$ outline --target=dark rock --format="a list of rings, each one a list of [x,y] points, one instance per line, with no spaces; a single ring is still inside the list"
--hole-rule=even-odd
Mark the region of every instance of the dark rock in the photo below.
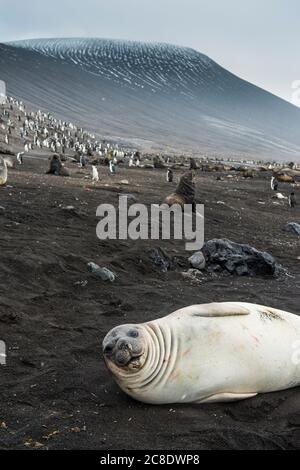
[[[284,227],[284,231],[296,234],[300,236],[300,224],[296,223],[293,222],[288,224]]]
[[[70,218],[76,217],[81,218],[86,216],[86,213],[83,211],[79,209],[77,209],[73,206],[63,206],[65,207],[60,207],[60,208],[67,217]]]
[[[155,248],[150,251],[149,256],[155,265],[159,267],[162,272],[166,272],[174,268],[176,264],[176,262],[170,257],[160,248]]]
[[[209,272],[221,271],[240,276],[270,275],[275,277],[284,272],[282,266],[269,254],[265,252],[261,252],[249,245],[235,243],[226,239],[214,239],[207,242],[203,247],[202,251],[206,260],[206,267]]]
[[[126,197],[128,202],[130,203],[134,203],[138,202],[138,200],[136,196],[130,193],[118,193],[118,197]]]
[[[7,155],[14,156],[15,154],[15,153],[8,149],[3,149],[5,148],[0,147],[0,154],[3,155]]]

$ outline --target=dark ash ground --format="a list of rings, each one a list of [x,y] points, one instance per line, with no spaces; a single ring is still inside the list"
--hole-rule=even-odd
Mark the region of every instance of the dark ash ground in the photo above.
[[[182,268],[166,273],[160,272],[149,259],[148,250],[161,245],[169,255],[187,258],[183,242],[103,242],[96,238],[96,207],[103,202],[117,203],[118,193],[134,193],[140,203],[159,203],[175,184],[166,186],[164,171],[120,169],[116,178],[109,177],[105,167],[100,168],[101,181],[94,188],[81,170],[71,165],[72,179],[44,175],[48,167],[47,160],[29,160],[23,166],[9,171],[9,186],[0,188],[0,250],[0,339],[6,341],[8,348],[7,367],[0,367],[0,448],[87,449],[300,449],[300,394],[298,389],[262,396],[235,404],[192,406],[148,406],[135,402],[122,393],[114,383],[102,360],[101,343],[104,336],[112,327],[125,322],[143,322],[169,313],[182,306],[215,301],[244,301],[258,303],[299,313],[300,261],[300,246],[296,236],[281,231],[286,222],[300,222],[299,206],[293,214],[285,205],[276,205],[272,202],[268,176],[264,172],[253,180],[227,179],[216,181],[216,173],[199,173],[197,179],[198,199],[206,204],[206,240],[217,237],[250,244],[275,256],[288,270],[289,275],[280,280],[263,278],[205,277],[197,284],[181,275]],[[115,283],[102,283],[87,272],[87,264],[90,260],[111,269],[119,275]],[[61,208],[70,205],[75,206],[75,213],[69,213]],[[129,186],[119,184],[124,178],[129,180]],[[88,281],[86,286],[80,285],[81,281]]]

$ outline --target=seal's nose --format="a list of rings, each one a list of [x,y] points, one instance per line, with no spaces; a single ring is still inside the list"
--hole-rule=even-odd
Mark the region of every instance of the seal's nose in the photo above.
[[[103,346],[103,353],[106,355],[110,355],[112,353],[114,346],[112,343],[108,343],[107,345]]]
[[[133,349],[132,345],[128,341],[124,339],[120,339],[117,343],[117,348],[122,351],[127,351],[132,352],[133,350]]]

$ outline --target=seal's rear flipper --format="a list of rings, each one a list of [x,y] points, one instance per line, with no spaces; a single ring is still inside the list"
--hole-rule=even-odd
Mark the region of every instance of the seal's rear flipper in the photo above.
[[[196,402],[198,404],[222,402],[231,402],[236,401],[243,400],[255,397],[258,393],[241,394],[233,393],[223,393],[219,394],[216,394]]]
[[[191,316],[208,317],[221,317],[228,316],[249,315],[250,311],[246,308],[237,303],[233,303],[227,302],[229,303],[213,303],[209,304],[197,305],[192,307],[193,311],[189,308]]]

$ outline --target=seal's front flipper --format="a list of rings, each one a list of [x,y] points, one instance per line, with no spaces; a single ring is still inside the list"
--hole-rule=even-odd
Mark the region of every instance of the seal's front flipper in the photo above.
[[[227,303],[215,303],[199,305],[196,305],[189,309],[192,316],[207,317],[220,317],[229,316],[248,315],[250,314],[250,310],[238,303],[225,302]]]
[[[255,397],[258,393],[241,394],[233,393],[223,393],[219,394],[216,394],[196,402],[196,403],[200,404],[209,403],[214,403],[218,402],[222,403],[243,400]]]

